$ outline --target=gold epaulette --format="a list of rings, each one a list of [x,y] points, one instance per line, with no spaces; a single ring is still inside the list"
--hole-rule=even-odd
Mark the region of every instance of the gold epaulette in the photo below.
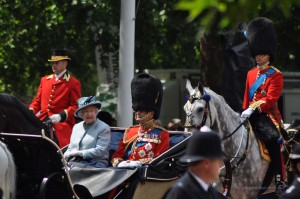
[[[139,135],[137,134],[128,140],[127,139],[127,135],[129,130],[132,128],[138,127],[138,125],[136,125],[131,127],[130,127],[126,129],[123,135],[123,143],[126,144],[131,142]]]
[[[273,66],[269,66],[277,72],[281,73],[281,71]]]
[[[54,75],[52,74],[46,77],[47,80],[52,79]]]
[[[156,125],[157,126],[153,127],[161,130],[166,131],[166,129],[160,126]]]
[[[266,102],[262,100],[258,100],[260,101],[257,101],[249,106],[250,107],[255,110],[257,108],[261,106],[259,105],[266,103]]]

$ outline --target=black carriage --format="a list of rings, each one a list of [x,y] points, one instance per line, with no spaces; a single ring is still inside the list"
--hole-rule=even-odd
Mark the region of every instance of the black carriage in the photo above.
[[[0,133],[1,141],[5,143],[13,154],[17,170],[17,198],[64,199],[75,198],[108,198],[112,196],[119,198],[147,198],[148,195],[151,198],[160,198],[167,189],[185,172],[187,165],[181,164],[177,161],[184,153],[187,142],[192,134],[185,132],[170,132],[170,149],[153,160],[147,165],[138,169],[129,169],[108,167],[108,168],[82,168],[73,167],[64,160],[62,151],[56,143],[43,134],[39,135]],[[112,136],[110,146],[110,156],[117,149],[119,141],[122,137],[125,129],[121,128],[111,128]]]

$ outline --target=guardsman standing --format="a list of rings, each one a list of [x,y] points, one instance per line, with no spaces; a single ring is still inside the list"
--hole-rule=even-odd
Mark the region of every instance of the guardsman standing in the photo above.
[[[50,118],[54,126],[59,143],[60,147],[63,147],[69,144],[72,128],[75,124],[74,113],[78,107],[77,105],[77,101],[81,96],[81,85],[79,81],[68,73],[67,68],[68,63],[71,59],[69,58],[65,49],[54,49],[51,57],[48,61],[52,63],[52,69],[54,74],[48,75],[41,78],[40,84],[36,96],[33,100],[29,107],[36,115],[40,120],[44,121]]]
[[[134,77],[131,83],[132,107],[135,112],[135,119],[139,124],[126,129],[124,133],[123,139],[121,139],[117,150],[112,157],[112,165],[119,167],[139,167],[146,163],[149,163],[153,159],[168,149],[169,149],[169,133],[164,128],[157,126],[155,122],[159,117],[161,104],[162,100],[163,90],[161,82],[159,79],[151,75],[143,73],[144,74],[139,74]]]
[[[244,95],[243,109],[245,109],[240,116],[243,118],[249,118],[254,131],[259,139],[262,140],[269,152],[275,176],[276,190],[278,193],[282,192],[285,188],[283,181],[283,173],[282,158],[278,141],[280,134],[280,130],[284,127],[281,115],[278,109],[277,103],[282,92],[283,86],[283,76],[281,72],[273,66],[271,65],[275,59],[277,51],[277,41],[275,29],[271,20],[262,17],[252,20],[248,25],[246,35],[249,42],[251,54],[255,59],[257,63],[257,66],[250,70],[247,75],[245,94]]]

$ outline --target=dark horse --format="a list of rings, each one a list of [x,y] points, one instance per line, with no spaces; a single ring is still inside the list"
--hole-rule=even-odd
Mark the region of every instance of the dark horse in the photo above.
[[[38,119],[18,98],[13,95],[0,93],[0,132],[12,133],[33,134],[40,134],[40,129],[45,128],[45,124]]]
[[[42,135],[42,132],[46,132],[43,135],[51,138],[55,141],[57,141],[55,134],[52,130],[51,123],[44,123],[37,118],[18,98],[13,95],[0,93],[0,133],[12,134],[26,134],[32,136]],[[35,198],[27,193],[31,193],[31,190],[37,189],[39,183],[37,179],[32,179],[35,174],[44,173],[45,168],[41,167],[48,159],[48,152],[41,147],[36,147],[32,145],[27,146],[23,140],[19,139],[13,142],[11,142],[3,137],[1,137],[1,141],[7,144],[9,150],[14,156],[14,161],[17,166],[17,184],[18,190],[16,194],[16,198]],[[37,168],[39,169],[32,169]]]

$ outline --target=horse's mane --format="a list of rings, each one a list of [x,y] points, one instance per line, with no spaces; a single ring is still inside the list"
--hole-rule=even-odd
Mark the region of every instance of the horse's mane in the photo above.
[[[0,103],[4,108],[4,105],[7,109],[9,108],[13,109],[18,110],[27,121],[38,127],[42,128],[44,125],[33,113],[33,112],[28,109],[25,105],[25,104],[20,101],[16,96],[9,94],[4,93],[0,93]]]
[[[211,101],[216,108],[218,112],[219,115],[221,115],[221,117],[218,117],[217,123],[218,127],[219,130],[228,131],[232,131],[236,126],[235,124],[240,122],[239,115],[239,114],[232,109],[228,104],[224,98],[220,95],[219,95],[210,89],[206,87],[205,86],[205,90],[211,97]]]

